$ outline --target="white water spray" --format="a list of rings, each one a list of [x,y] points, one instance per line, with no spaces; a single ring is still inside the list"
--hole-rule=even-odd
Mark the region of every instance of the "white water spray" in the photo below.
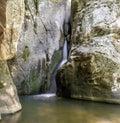
[[[50,93],[46,94],[42,94],[31,96],[35,99],[39,99],[42,98],[40,99],[44,98],[43,99],[47,98],[51,98],[56,96],[56,94],[54,93]]]

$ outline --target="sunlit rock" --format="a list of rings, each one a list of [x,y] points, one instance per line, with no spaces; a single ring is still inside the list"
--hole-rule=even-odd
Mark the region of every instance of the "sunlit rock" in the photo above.
[[[21,108],[21,103],[20,105],[19,100],[17,94],[16,87],[14,85],[11,77],[10,74],[7,64],[7,62],[6,61],[2,61],[1,63],[0,61],[0,113],[4,114],[5,112],[5,114],[8,113],[15,113],[15,112],[20,110]]]
[[[21,105],[18,98],[17,93],[16,87],[14,86],[12,78],[8,68],[7,61],[6,61],[14,56],[17,50],[17,42],[20,36],[21,28],[23,23],[24,17],[24,0],[0,0],[0,120],[1,118],[1,114],[15,113],[16,112],[20,110],[21,110]]]
[[[59,96],[72,97],[72,98],[85,99],[99,101],[111,102],[120,103],[120,47],[119,49],[120,43],[120,13],[119,15],[120,9],[120,1],[116,0],[100,0],[102,1],[88,0],[84,1],[80,0],[79,1],[75,0],[76,1],[72,1],[72,33],[71,42],[72,44],[70,56],[67,63],[58,71],[57,76],[57,86],[58,88],[57,93]]]
[[[19,38],[20,34],[23,21],[24,17],[24,0],[1,0],[0,3],[0,17],[1,15],[0,20],[0,60],[6,60],[11,58],[15,55],[17,48],[17,42]]]

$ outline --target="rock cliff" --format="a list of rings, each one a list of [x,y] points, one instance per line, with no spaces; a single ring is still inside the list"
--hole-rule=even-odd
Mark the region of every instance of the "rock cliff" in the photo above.
[[[24,17],[24,1],[22,0],[0,0],[0,115],[4,113],[13,113],[21,109],[21,104],[20,106],[19,100],[17,95],[17,91],[13,83],[13,81],[11,77],[11,75],[8,68],[7,61],[6,61],[14,56],[17,49],[17,42],[19,38],[23,21]],[[1,119],[1,115],[0,117]]]
[[[63,43],[65,39],[69,34],[70,18],[71,13],[71,21],[72,31],[70,43],[71,47],[67,63],[60,67],[57,73],[56,79],[57,85],[57,95],[59,96],[90,100],[99,101],[109,102],[120,103],[120,47],[119,49],[120,41],[120,0],[102,0],[98,1],[94,0],[72,0],[72,10],[71,7],[71,0],[5,0],[1,0],[0,5],[0,65],[0,113],[13,113],[21,109],[15,86],[14,87],[13,80],[17,87],[19,94],[34,94],[46,92],[50,86],[52,81],[52,75],[54,71],[55,67],[61,58],[61,54]],[[9,64],[10,71],[9,72],[8,65]],[[13,58],[14,54],[16,56]],[[7,60],[9,61],[7,65]]]
[[[120,9],[120,1],[118,0],[102,0],[98,1],[94,0],[85,0],[87,1],[79,0],[73,0],[72,3],[72,14],[71,18],[72,24],[71,47],[71,50],[70,55],[68,61],[63,67],[59,69],[56,79],[57,83],[57,95],[65,97],[70,97],[80,99],[84,99],[98,101],[112,102],[116,103],[120,103],[120,47],[119,49],[120,43],[120,13],[119,15]]]
[[[42,93],[47,91],[51,83],[51,76],[54,69],[56,65],[60,60],[61,56],[61,51],[63,44],[64,39],[64,35],[68,32],[69,20],[70,14],[71,0],[60,0],[56,1],[52,0],[25,0],[25,9],[26,7],[25,15],[24,24],[22,28],[22,33],[20,39],[18,43],[17,53],[16,55],[9,63],[10,68],[13,79],[18,90],[19,94],[31,94]]]

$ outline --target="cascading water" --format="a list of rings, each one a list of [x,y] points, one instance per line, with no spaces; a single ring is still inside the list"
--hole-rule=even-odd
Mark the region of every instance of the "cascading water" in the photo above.
[[[52,83],[50,87],[50,91],[49,89],[48,93],[56,93],[56,81],[55,80],[56,74],[58,70],[61,66],[67,62],[68,54],[68,44],[66,39],[65,39],[62,52],[62,58],[60,62],[60,64],[59,62],[55,69],[53,73],[51,79],[52,77]]]
[[[62,57],[61,61],[57,64],[52,74],[51,79],[51,85],[49,90],[48,93],[56,93],[56,82],[55,78],[58,70],[61,66],[67,62],[69,48],[68,47],[68,41],[69,41],[68,37],[70,36],[71,32],[70,23],[71,9],[71,0],[67,0],[65,6],[64,10],[65,8],[65,12],[64,25],[63,23],[64,27],[63,25],[64,35],[65,38],[62,52]]]
[[[67,62],[68,54],[68,50],[67,46],[68,48],[67,44],[67,40],[65,39],[63,47],[62,55],[62,59],[58,67],[59,68],[65,63]]]

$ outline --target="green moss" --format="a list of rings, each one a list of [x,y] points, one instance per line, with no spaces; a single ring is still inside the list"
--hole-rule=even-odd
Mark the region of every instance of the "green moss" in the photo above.
[[[51,0],[52,2],[57,3],[58,3],[59,0]]]
[[[24,60],[25,61],[27,61],[28,58],[30,53],[29,49],[26,45],[21,56]]]
[[[24,0],[25,6],[25,10],[29,10],[28,0]]]
[[[39,4],[39,0],[33,0],[34,5],[35,9],[35,13],[38,14],[39,10],[38,12],[39,7],[38,9]],[[28,0],[24,0],[25,6],[25,10],[30,10],[29,5],[29,4]]]
[[[55,51],[54,56],[53,54],[50,66],[50,70],[53,71],[58,62],[61,60],[61,52],[59,51]]]
[[[0,88],[1,90],[4,86],[3,83],[0,82]]]
[[[36,14],[38,14],[39,10],[38,12],[39,6],[39,0],[33,0],[35,8]]]
[[[6,75],[7,75],[11,74],[9,73],[9,69],[7,67],[5,71]]]

